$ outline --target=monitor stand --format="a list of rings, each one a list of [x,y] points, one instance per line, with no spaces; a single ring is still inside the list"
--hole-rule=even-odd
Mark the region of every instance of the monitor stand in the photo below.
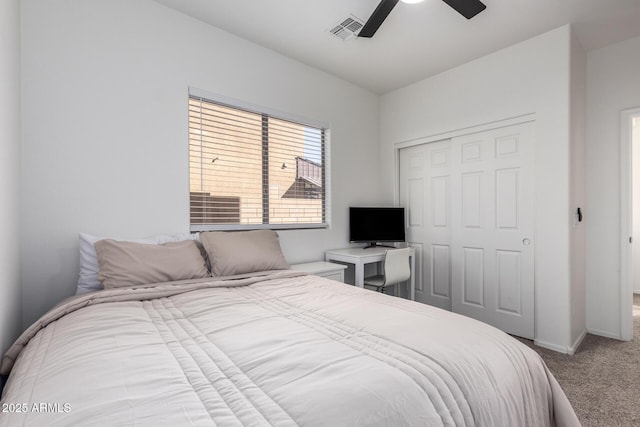
[[[395,246],[391,245],[387,245],[379,244],[375,242],[372,242],[367,245],[368,246],[363,247],[363,249],[375,248],[376,247],[395,248]]]

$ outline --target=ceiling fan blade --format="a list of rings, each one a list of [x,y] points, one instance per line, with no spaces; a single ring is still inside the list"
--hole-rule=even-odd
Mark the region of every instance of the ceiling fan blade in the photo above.
[[[442,0],[466,18],[469,19],[473,18],[474,16],[483,11],[487,6],[478,0]]]
[[[382,24],[385,20],[393,8],[395,7],[399,0],[382,0],[376,8],[359,33],[357,37],[362,37],[371,38]]]

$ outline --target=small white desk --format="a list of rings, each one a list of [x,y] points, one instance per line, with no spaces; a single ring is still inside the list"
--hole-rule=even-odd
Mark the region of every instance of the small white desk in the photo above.
[[[334,261],[353,264],[355,269],[355,286],[364,287],[364,268],[366,264],[376,263],[384,260],[386,250],[390,248],[380,247],[375,247],[371,248],[349,248],[329,250],[325,252],[325,261],[329,262]],[[411,248],[410,255],[410,268],[411,272],[410,285],[410,290],[409,295],[411,300],[415,300],[415,249]]]

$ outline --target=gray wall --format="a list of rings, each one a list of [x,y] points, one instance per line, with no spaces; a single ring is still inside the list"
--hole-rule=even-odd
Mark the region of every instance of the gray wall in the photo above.
[[[640,36],[587,53],[587,132],[586,179],[588,215],[586,264],[587,268],[587,327],[589,331],[601,335],[617,338],[621,337],[621,298],[620,267],[621,259],[620,158],[621,110],[640,107]]]
[[[585,167],[586,161],[586,52],[572,33],[571,43],[570,62],[571,71],[570,76],[570,182],[569,202],[571,220],[570,233],[571,256],[570,261],[571,286],[570,295],[571,342],[575,346],[579,344],[586,334],[586,268],[585,264],[586,250],[586,228],[587,220]],[[579,206],[583,214],[583,222],[577,222],[577,210]]]
[[[0,3],[0,351],[4,352],[21,330],[21,313],[22,307],[19,268],[19,252],[20,248],[19,221],[20,122],[20,0],[7,0]]]
[[[38,260],[37,264],[23,262],[24,312],[25,327],[51,306],[75,291],[78,269],[78,232],[125,237],[143,237],[152,234],[186,232],[189,228],[187,125],[187,98],[189,86],[303,117],[331,123],[330,149],[331,229],[280,232],[283,249],[290,263],[322,259],[325,249],[347,246],[347,208],[350,203],[380,203],[379,178],[375,166],[379,164],[378,135],[379,96],[365,90],[202,23],[149,0],[96,0],[85,3],[71,0],[24,0],[22,18],[23,46],[23,93],[22,254],[24,260]]]
[[[570,340],[570,252],[569,173],[570,47],[571,33],[569,25],[554,30],[383,96],[381,103],[382,130],[381,139],[383,158],[389,159],[382,167],[388,176],[395,175],[394,144],[415,140],[532,113],[536,114],[535,177],[535,337],[538,344],[563,352],[572,352],[575,344]],[[391,194],[398,191],[387,180],[386,193]]]
[[[583,332],[583,316],[589,331],[615,337],[620,335],[620,259],[619,110],[640,106],[640,37],[588,52],[586,77],[582,72],[583,54],[576,47],[566,26],[380,97],[353,85],[187,17],[149,0],[95,0],[90,2],[22,0],[22,72],[18,64],[20,59],[18,0],[10,0],[0,5],[0,154],[0,238],[0,290],[1,342],[5,347],[18,330],[15,321],[24,305],[24,326],[62,298],[74,293],[78,267],[77,232],[132,237],[188,231],[188,197],[186,96],[188,86],[331,123],[331,229],[281,232],[284,251],[292,263],[320,259],[324,250],[347,245],[347,207],[352,204],[392,204],[397,187],[393,144],[522,114],[535,113],[538,120],[536,253],[537,315],[536,336],[543,345],[569,351]],[[581,145],[581,87],[586,78],[586,150]],[[585,202],[585,227],[572,228],[574,207]],[[584,194],[580,195],[580,162],[574,158],[585,155],[587,176]],[[586,291],[582,284],[580,263],[586,258]],[[23,133],[20,137],[20,98],[22,105]],[[585,255],[575,251],[586,241]],[[20,282],[25,299],[20,303]],[[22,256],[22,273],[16,268]]]

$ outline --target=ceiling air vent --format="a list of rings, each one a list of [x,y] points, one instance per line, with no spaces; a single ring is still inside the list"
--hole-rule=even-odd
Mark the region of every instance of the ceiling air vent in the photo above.
[[[352,15],[336,24],[330,31],[330,33],[344,41],[348,40],[356,36],[363,27],[364,23],[356,17]]]

